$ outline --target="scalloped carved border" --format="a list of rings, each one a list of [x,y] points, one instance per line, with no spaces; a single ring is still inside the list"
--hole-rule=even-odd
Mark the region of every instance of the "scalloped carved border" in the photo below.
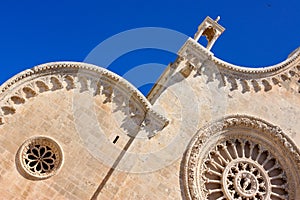
[[[296,188],[295,184],[299,187],[300,181],[299,172],[300,174],[300,152],[298,148],[290,138],[277,126],[275,126],[261,119],[254,117],[243,115],[234,115],[232,116],[228,116],[223,119],[210,124],[199,130],[198,132],[192,140],[187,149],[186,154],[184,158],[184,171],[183,173],[185,194],[186,194],[187,199],[201,199],[201,195],[199,192],[197,177],[197,173],[201,150],[203,146],[212,136],[221,132],[225,130],[232,129],[242,129],[240,128],[252,129],[262,134],[266,135],[268,139],[272,139],[272,141],[282,145],[284,149],[281,151],[286,151],[285,155],[290,156],[294,163],[294,167],[297,173],[292,175],[297,182],[291,183],[292,188]],[[292,200],[295,196],[297,191],[292,191],[291,196]]]
[[[190,56],[191,58],[195,56],[196,55],[190,55],[189,52],[193,52],[196,54],[198,53],[203,54],[207,57],[209,57],[217,64],[229,70],[246,74],[269,74],[273,72],[275,72],[288,66],[295,61],[300,57],[300,49],[297,49],[293,52],[290,55],[286,60],[282,62],[272,66],[255,68],[246,67],[234,65],[226,62],[222,60],[215,57],[214,58],[214,54],[206,49],[193,39],[191,38],[190,37],[179,51],[178,55],[183,55],[185,54]],[[197,61],[197,59],[194,60]]]
[[[54,62],[40,65],[28,70],[26,70],[16,75],[4,83],[0,88],[0,124],[4,124],[4,118],[9,115],[14,114],[19,104],[23,104],[30,99],[44,92],[53,91],[61,89],[71,90],[78,87],[82,90],[88,90],[92,92],[96,95],[100,93],[100,86],[101,88],[101,93],[106,95],[108,101],[110,101],[111,96],[114,91],[113,87],[115,87],[132,95],[132,97],[143,110],[146,114],[146,119],[160,125],[162,128],[168,124],[168,120],[163,116],[153,110],[151,105],[144,95],[143,95],[133,86],[127,81],[121,77],[107,70],[94,65],[76,62]],[[101,80],[101,86],[95,81],[92,79]]]
[[[300,63],[299,65],[300,57],[300,49],[296,49],[286,60],[280,63],[273,66],[257,68],[253,68],[237,66],[226,62],[219,59],[214,56],[214,54],[206,49],[194,40],[190,37],[179,51],[178,55],[184,59],[184,61],[200,74],[205,68],[209,68],[211,65],[215,65],[219,70],[223,84],[231,86],[230,90],[234,90],[241,86],[243,93],[252,90],[256,92],[263,90],[267,92],[273,88],[271,87],[276,85],[281,86],[281,83],[289,81],[294,79],[300,83]],[[300,92],[300,87],[297,87],[298,91],[296,92]]]

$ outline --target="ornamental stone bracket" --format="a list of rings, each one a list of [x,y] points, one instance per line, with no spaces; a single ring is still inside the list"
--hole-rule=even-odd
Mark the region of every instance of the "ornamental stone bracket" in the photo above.
[[[76,89],[80,92],[89,91],[93,96],[100,95],[100,94],[105,96],[105,102],[109,102],[122,103],[129,106],[123,111],[128,117],[132,121],[142,122],[148,131],[149,138],[152,137],[159,131],[169,124],[167,119],[152,109],[152,106],[146,98],[133,86],[123,78],[107,70],[90,64],[73,62],[54,62],[40,65],[20,73],[10,79],[0,87],[0,125],[5,123],[5,119],[17,112],[17,108],[33,98],[45,92],[49,92],[63,89],[68,90],[72,90]],[[140,126],[140,124],[135,125]]]
[[[181,70],[184,77],[188,77],[192,71],[196,71],[197,75],[207,74],[209,80],[219,79],[222,84],[219,85],[228,87],[230,91],[239,90],[243,93],[252,91],[257,92],[263,91],[266,92],[270,91],[274,87],[284,87],[293,93],[298,94],[300,93],[300,48],[296,49],[286,60],[278,64],[272,66],[260,68],[252,68],[233,65],[215,57],[213,53],[208,50],[192,38],[189,38],[178,52],[179,60],[181,62],[185,62],[186,67]],[[205,73],[213,70],[213,74]]]
[[[179,56],[187,60],[192,67],[192,69],[199,70],[204,62],[211,59],[213,55],[213,53],[208,50],[191,38],[189,38],[186,42],[181,48],[178,52],[178,56]]]

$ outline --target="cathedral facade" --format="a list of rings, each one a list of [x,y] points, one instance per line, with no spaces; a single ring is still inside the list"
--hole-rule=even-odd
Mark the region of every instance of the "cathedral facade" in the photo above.
[[[194,38],[189,38],[178,52],[178,58],[168,66],[146,97],[127,81],[114,73],[95,65],[75,62],[56,62],[43,64],[21,72],[4,83],[0,88],[0,194],[3,199],[155,199],[239,199],[243,200],[260,199],[300,199],[300,125],[299,121],[300,111],[300,49],[293,51],[286,60],[276,65],[263,68],[249,68],[237,66],[218,59],[210,50],[224,29],[217,21],[207,17],[199,27]],[[197,42],[203,35],[207,40],[206,48]]]

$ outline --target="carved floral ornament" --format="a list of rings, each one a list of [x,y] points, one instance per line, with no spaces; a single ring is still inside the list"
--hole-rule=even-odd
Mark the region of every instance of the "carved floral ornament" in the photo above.
[[[299,151],[296,145],[283,133],[281,129],[266,122],[260,119],[246,116],[230,116],[200,130],[193,139],[188,148],[185,159],[184,179],[185,191],[187,199],[216,199],[220,200],[231,199],[251,200],[252,199],[296,199],[297,194],[297,190],[300,186],[300,158]]]
[[[18,151],[16,160],[19,172],[26,178],[34,180],[43,179],[49,178],[58,172],[62,165],[63,161],[63,153],[61,148],[56,141],[48,137],[40,136],[35,136],[37,137],[30,138],[24,142],[21,146]]]

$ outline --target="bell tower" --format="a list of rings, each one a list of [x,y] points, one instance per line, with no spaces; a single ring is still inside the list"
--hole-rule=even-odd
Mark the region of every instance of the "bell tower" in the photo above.
[[[207,40],[207,44],[206,48],[209,50],[211,49],[213,45],[221,34],[224,32],[225,28],[218,24],[218,22],[220,19],[219,15],[216,20],[214,20],[207,16],[203,22],[199,25],[198,30],[195,35],[194,38],[195,42],[199,40],[201,36],[205,36]]]

